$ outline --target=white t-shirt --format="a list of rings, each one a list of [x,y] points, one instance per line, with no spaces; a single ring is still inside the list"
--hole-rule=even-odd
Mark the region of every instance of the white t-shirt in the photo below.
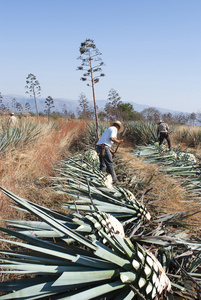
[[[113,143],[110,139],[111,138],[117,138],[117,128],[114,126],[109,127],[107,130],[106,129],[100,138],[96,145],[102,145],[102,143],[103,143],[109,146],[110,147],[111,147]]]
[[[18,119],[14,116],[12,115],[8,120],[9,124],[16,125],[18,121]]]

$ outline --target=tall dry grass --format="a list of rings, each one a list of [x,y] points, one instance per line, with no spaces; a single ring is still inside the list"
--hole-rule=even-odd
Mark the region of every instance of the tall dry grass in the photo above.
[[[61,158],[63,154],[68,155],[70,149],[74,143],[76,143],[81,132],[86,125],[86,122],[59,120],[55,127],[40,118],[40,122],[43,123],[43,128],[40,136],[36,143],[27,146],[21,149],[13,149],[8,151],[3,155],[0,154],[1,157],[0,162],[0,185],[18,195],[25,198],[31,198],[32,201],[36,200],[39,204],[51,202],[51,206],[53,200],[51,197],[49,189],[43,188],[34,184],[34,181],[41,177],[50,175],[52,172],[52,168]],[[2,194],[0,194],[0,218],[12,218],[17,216],[15,215],[20,213],[8,206],[8,199]],[[50,130],[50,125],[53,128]]]
[[[181,125],[179,126],[175,126],[172,133],[171,132],[171,137],[175,146],[186,147],[194,148],[200,150],[201,146],[201,127],[199,126],[189,126]]]
[[[48,187],[37,185],[33,182],[42,177],[52,175],[52,168],[63,156],[72,155],[77,150],[79,150],[81,142],[83,138],[83,129],[87,127],[87,123],[83,121],[79,120],[68,121],[64,119],[60,119],[55,122],[55,126],[47,123],[47,118],[40,117],[39,121],[43,126],[42,132],[40,137],[36,143],[27,146],[21,149],[13,149],[8,151],[3,155],[0,154],[0,185],[19,196],[35,201],[39,204],[48,206],[54,208],[56,207],[61,208],[61,198],[56,198],[50,191]],[[165,178],[162,185],[158,184],[161,177],[154,175],[155,180],[150,181],[150,186],[159,199],[158,205],[175,207],[177,202],[179,209],[184,192],[180,186],[171,179]],[[14,218],[20,213],[8,206],[8,199],[0,192],[0,218]],[[199,128],[179,126],[181,127],[176,127],[171,137],[176,147],[178,141],[181,145],[181,135],[187,129],[194,133],[199,132]],[[136,169],[137,161],[135,161],[133,169],[134,176],[136,171],[143,178],[149,178],[154,171],[152,166],[144,165]],[[32,122],[38,122],[36,118],[31,118]],[[143,168],[143,172],[138,170]],[[120,146],[119,152],[122,151]]]
[[[132,148],[119,148],[118,152],[119,152],[121,158],[124,163],[124,165],[128,164],[128,174],[130,169],[132,174],[135,178],[134,183],[138,182],[139,186],[133,191],[138,200],[146,191],[150,190],[144,198],[144,203],[147,208],[153,213],[151,214],[157,213],[156,214],[160,211],[166,213],[174,213],[186,211],[189,211],[189,214],[196,212],[197,213],[185,221],[189,224],[189,228],[193,229],[194,233],[200,236],[201,232],[201,213],[198,204],[193,203],[186,198],[186,192],[179,179],[180,178],[173,178],[165,174],[163,174],[158,170],[160,169],[159,165],[149,164],[144,162],[143,159],[140,159],[131,155]]]

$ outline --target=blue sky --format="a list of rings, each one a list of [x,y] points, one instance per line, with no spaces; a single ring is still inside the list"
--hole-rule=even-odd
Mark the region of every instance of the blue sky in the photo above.
[[[132,101],[141,104],[186,112],[197,112],[201,110],[201,0],[104,0],[100,1],[88,0],[36,0],[32,1],[18,0],[0,0],[0,91],[3,95],[12,94],[25,96],[25,83],[28,73],[34,73],[40,83],[43,97],[51,96],[55,98],[78,99],[80,93],[84,93],[88,99],[92,100],[92,92],[90,87],[80,80],[82,73],[75,70],[80,63],[78,59],[80,43],[87,38],[93,39],[97,47],[102,53],[102,58],[105,64],[103,71],[106,76],[95,86],[96,100],[107,100],[110,88],[116,89],[123,101],[128,102]]]

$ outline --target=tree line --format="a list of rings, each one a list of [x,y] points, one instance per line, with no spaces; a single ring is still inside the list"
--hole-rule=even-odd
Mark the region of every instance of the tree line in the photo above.
[[[182,125],[186,124],[193,125],[201,123],[201,112],[188,114],[182,113],[162,113],[157,109],[153,107],[146,108],[140,112],[136,112],[132,104],[128,102],[122,102],[120,97],[117,91],[112,88],[108,94],[107,102],[103,110],[99,110],[98,106],[96,106],[97,114],[99,121],[112,121],[116,119],[123,121],[144,121],[157,123],[161,119],[166,122],[172,124],[178,124]],[[54,101],[52,97],[48,96],[45,100],[45,108],[44,112],[39,112],[35,113],[31,110],[31,106],[29,102],[26,102],[24,107],[14,98],[12,99],[11,106],[3,104],[3,97],[0,91],[0,114],[7,114],[12,111],[18,114],[22,114],[27,113],[31,115],[42,116],[47,116],[49,122],[50,117],[55,118],[60,117],[64,117],[70,119],[76,118],[75,112],[68,111],[66,103],[63,106],[61,112],[51,111],[54,107]],[[94,109],[88,100],[85,94],[81,93],[78,98],[78,106],[76,111],[78,120],[79,119],[87,120],[91,119],[95,119],[94,114]],[[30,91],[30,94],[33,98],[33,95]]]
[[[156,123],[161,119],[167,123],[185,125],[183,124],[188,124],[193,125],[201,123],[201,112],[188,114],[186,113],[177,113],[173,114],[169,112],[170,113],[162,113],[157,109],[153,107],[146,108],[140,112],[136,112],[132,104],[128,102],[127,103],[123,103],[117,91],[112,88],[109,92],[107,102],[103,110],[99,111],[97,106],[98,113],[98,117],[100,121],[112,121],[116,119],[123,121],[131,121],[129,120],[138,121],[145,121],[149,122]],[[82,93],[79,98],[79,106],[77,112],[78,118],[83,119],[93,119],[94,114],[93,107],[91,107],[89,102],[84,94]]]
[[[83,72],[80,80],[88,83],[86,84],[92,88],[93,103],[93,107],[91,107],[88,100],[82,92],[79,97],[79,104],[77,110],[77,116],[81,119],[95,119],[97,136],[98,138],[98,120],[104,121],[105,120],[110,121],[117,119],[124,121],[130,120],[139,121],[157,122],[161,119],[168,123],[183,124],[190,124],[194,125],[201,122],[201,112],[188,114],[181,113],[175,114],[168,113],[162,114],[156,108],[152,107],[144,109],[142,112],[137,112],[131,103],[126,103],[121,101],[121,98],[115,89],[111,88],[108,94],[107,104],[105,106],[100,112],[96,104],[95,89],[95,84],[98,83],[100,78],[106,75],[101,71],[104,64],[101,57],[102,53],[97,48],[93,39],[87,39],[83,42],[82,42],[79,49],[80,53],[79,60],[81,60],[81,65],[76,69]],[[25,85],[26,92],[35,102],[36,116],[43,115],[47,115],[49,121],[50,116],[64,116],[67,118],[75,118],[75,114],[71,111],[67,111],[67,108],[65,104],[63,105],[62,112],[57,112],[51,111],[54,106],[54,99],[49,95],[45,100],[45,108],[44,112],[38,112],[37,98],[41,96],[41,87],[39,82],[34,74],[30,73],[26,79],[26,87]],[[0,113],[9,113],[11,110],[20,114],[22,114],[24,111],[32,115],[30,102],[26,102],[24,108],[14,97],[10,108],[3,103],[3,97],[0,91]]]

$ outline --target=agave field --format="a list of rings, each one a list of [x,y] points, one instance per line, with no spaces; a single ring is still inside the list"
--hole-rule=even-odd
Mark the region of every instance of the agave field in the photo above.
[[[34,143],[41,134],[42,132],[42,125],[28,121],[24,120],[26,121],[21,121],[19,122],[19,126],[9,126],[5,121],[1,123],[0,142],[0,152],[2,153],[8,151],[9,149],[16,148],[21,148],[27,145],[32,144]],[[49,131],[51,130],[51,126],[49,126]]]
[[[95,127],[90,123],[79,139],[85,143],[90,150],[72,154],[65,154],[53,167],[50,175],[46,175],[39,178],[34,182],[36,188],[44,186],[54,198],[60,199],[60,209],[52,209],[38,203],[33,199],[26,199],[19,196],[2,186],[1,191],[11,201],[11,205],[25,218],[11,218],[4,220],[5,225],[0,228],[2,233],[1,237],[2,247],[0,253],[2,282],[0,284],[0,299],[109,299],[121,300],[126,299],[201,299],[201,239],[194,235],[184,235],[186,214],[182,211],[178,213],[154,213],[126,187],[122,185],[113,186],[110,177],[100,171],[98,157],[94,148]],[[194,173],[185,173],[184,178],[188,178],[189,182],[186,187],[190,194],[190,178],[199,178],[199,163],[195,161],[193,156],[177,153],[170,158],[170,153],[161,154],[161,149],[155,144],[151,146],[140,146],[136,148],[134,154],[144,158],[150,163],[159,163],[164,168],[163,172],[168,172],[168,168],[176,168],[190,165],[194,167]],[[192,187],[191,192],[199,198],[199,191]],[[180,172],[172,171],[171,176],[180,176]],[[145,133],[144,124],[139,125]],[[187,172],[191,170],[183,168]]]
[[[169,175],[180,180],[182,186],[184,186],[186,191],[186,198],[190,201],[201,204],[201,165],[198,159],[196,159],[195,155],[189,152],[184,152],[180,150],[172,148],[170,152],[165,145],[158,146],[158,142],[154,144],[145,146],[138,146],[133,152],[133,154],[144,159],[148,163],[159,164],[160,166],[159,171]]]

